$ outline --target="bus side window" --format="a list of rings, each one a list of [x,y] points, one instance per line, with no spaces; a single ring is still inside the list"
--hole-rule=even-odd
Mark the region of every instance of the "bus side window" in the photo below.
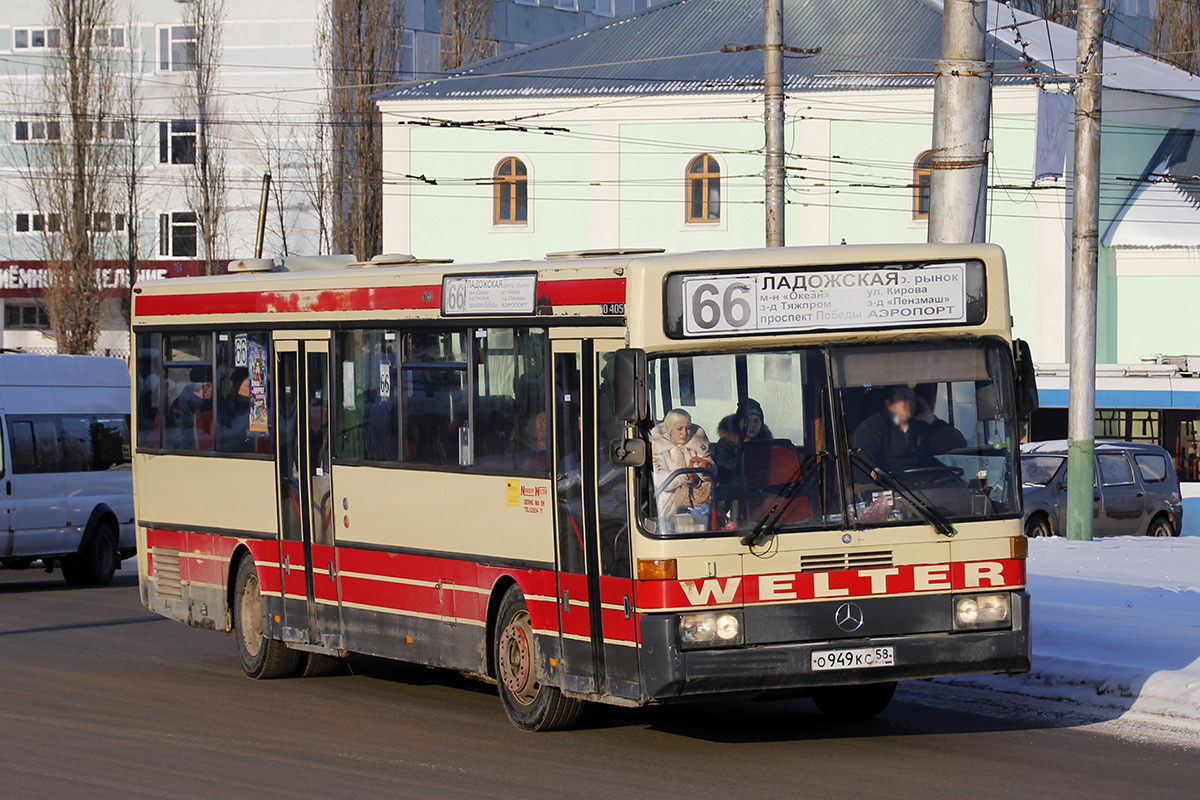
[[[393,462],[399,459],[399,434],[396,333],[391,331],[349,330],[336,333],[336,361],[340,366],[332,377],[337,397],[334,445],[336,458],[353,461],[359,460]]]
[[[136,337],[136,346],[137,434],[139,447],[156,448],[162,446],[162,396],[161,387],[162,335],[158,333],[147,334],[139,333]]]
[[[632,577],[630,547],[630,526],[627,499],[626,469],[612,466],[609,457],[610,443],[625,436],[625,424],[614,416],[613,379],[615,353],[602,353],[597,355],[598,381],[596,406],[597,424],[597,473],[598,484],[597,505],[598,509],[601,571],[604,576],[626,578]]]
[[[401,460],[406,463],[440,466],[463,465],[464,457],[462,433],[468,426],[467,381],[467,352],[465,331],[408,332],[404,336],[401,376],[401,424],[404,440]]]
[[[214,420],[213,395],[212,334],[173,334],[166,337],[164,382],[166,393],[166,412],[164,428],[164,446],[171,449],[187,451],[211,451],[213,447],[213,424]]]
[[[476,335],[475,386],[473,432],[476,466],[496,469],[547,472],[550,465],[547,453],[547,435],[545,365],[545,331],[541,328],[492,328],[479,330]]]
[[[269,380],[270,370],[269,335],[263,331],[217,333],[216,361],[217,370],[212,403],[216,412],[216,443],[218,451],[228,453],[249,453],[270,454],[272,450],[269,423],[269,410],[271,399]]]
[[[585,521],[583,516],[581,410],[581,384],[577,354],[561,353],[555,356],[556,384],[555,388],[556,406],[555,428],[557,472],[558,527],[560,570],[579,575],[585,573],[584,540]]]

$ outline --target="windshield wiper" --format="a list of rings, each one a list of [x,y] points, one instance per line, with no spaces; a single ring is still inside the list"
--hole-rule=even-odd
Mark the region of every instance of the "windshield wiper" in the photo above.
[[[807,455],[799,464],[795,473],[779,491],[774,502],[766,511],[752,530],[739,539],[742,545],[750,547],[756,546],[772,533],[796,492],[805,484],[812,473],[812,469],[826,453],[822,451]]]
[[[849,453],[851,460],[858,460],[864,465],[872,478],[879,479],[891,490],[900,494],[904,500],[940,534],[949,537],[955,536],[957,532],[949,520],[888,471],[861,449],[851,449]]]

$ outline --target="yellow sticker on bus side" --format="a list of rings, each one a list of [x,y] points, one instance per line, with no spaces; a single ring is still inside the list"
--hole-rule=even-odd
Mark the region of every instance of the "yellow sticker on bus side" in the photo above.
[[[506,481],[507,503],[508,506],[516,506],[520,505],[520,485],[518,480],[509,479]]]

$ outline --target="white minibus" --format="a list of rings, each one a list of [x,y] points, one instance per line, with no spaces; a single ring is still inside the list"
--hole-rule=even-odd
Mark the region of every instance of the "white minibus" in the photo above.
[[[49,572],[58,563],[67,582],[73,585],[103,585],[109,583],[121,560],[136,553],[130,458],[130,386],[128,365],[121,359],[102,357],[5,353],[0,356],[0,425],[3,455],[0,488],[0,564],[10,569],[25,569],[40,559]]]

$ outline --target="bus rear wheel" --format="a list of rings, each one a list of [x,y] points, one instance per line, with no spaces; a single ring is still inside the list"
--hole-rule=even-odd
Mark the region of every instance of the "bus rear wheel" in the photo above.
[[[829,687],[814,690],[812,697],[818,707],[825,716],[834,721],[858,721],[870,719],[882,713],[890,703],[897,687],[896,682]]]
[[[583,710],[583,701],[567,697],[557,688],[538,682],[536,677],[538,659],[528,610],[518,587],[514,585],[508,589],[501,602],[496,622],[493,651],[496,675],[501,702],[510,721],[521,730],[536,732],[569,729],[577,723]]]
[[[233,611],[236,642],[241,665],[247,676],[256,679],[275,679],[295,676],[301,665],[300,660],[303,654],[289,648],[282,642],[267,638],[263,630],[263,612],[260,583],[252,560],[247,556],[241,560],[236,574]]]

